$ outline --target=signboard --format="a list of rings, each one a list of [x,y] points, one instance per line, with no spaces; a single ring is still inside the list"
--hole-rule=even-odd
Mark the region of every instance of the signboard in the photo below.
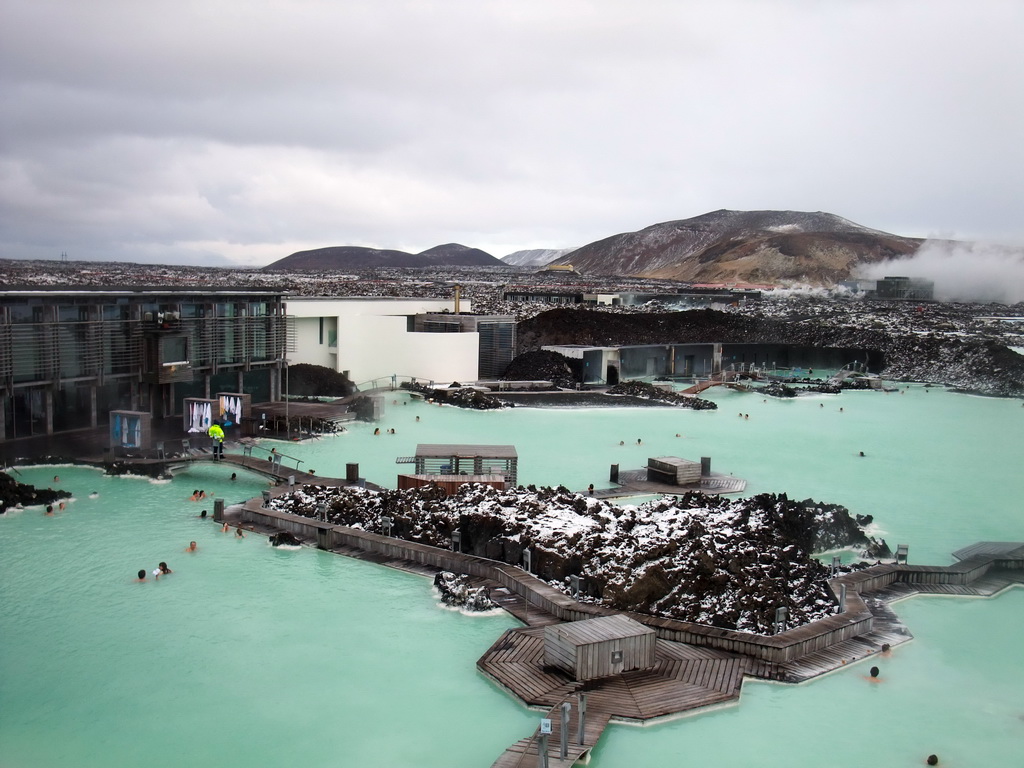
[[[552,720],[548,718],[542,718],[540,722],[540,734],[552,734]]]

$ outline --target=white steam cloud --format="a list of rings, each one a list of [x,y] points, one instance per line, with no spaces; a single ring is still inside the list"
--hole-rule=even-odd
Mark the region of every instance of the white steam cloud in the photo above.
[[[935,298],[941,301],[995,302],[1013,304],[1024,301],[1024,249],[1001,245],[937,240],[925,242],[912,257],[892,260],[863,266],[857,275],[866,279],[878,279],[888,276],[903,276],[927,279],[935,282]]]

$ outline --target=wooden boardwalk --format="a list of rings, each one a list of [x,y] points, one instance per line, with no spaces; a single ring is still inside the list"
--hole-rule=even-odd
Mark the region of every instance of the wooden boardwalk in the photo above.
[[[596,744],[610,720],[607,713],[593,710],[588,701],[586,714],[584,720],[584,736],[582,744],[577,742],[579,718],[578,698],[574,696],[565,699],[571,706],[567,731],[567,751],[566,758],[561,758],[561,703],[552,708],[544,716],[551,720],[552,731],[548,738],[546,750],[549,768],[569,768],[580,760],[586,758],[588,753]],[[538,765],[539,752],[541,743],[539,729],[531,736],[520,740],[512,745],[493,763],[492,768],[533,768]]]

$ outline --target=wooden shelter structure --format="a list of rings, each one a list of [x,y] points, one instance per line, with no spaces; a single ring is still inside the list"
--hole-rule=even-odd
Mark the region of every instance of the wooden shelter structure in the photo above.
[[[651,669],[656,663],[656,630],[620,614],[567,623],[544,626],[544,664],[561,669],[578,681],[594,680],[637,670]]]
[[[676,457],[648,458],[647,473],[647,481],[665,483],[671,485],[683,486],[700,483],[702,475],[702,463]]]
[[[432,444],[418,444],[415,457],[399,457],[395,463],[415,465],[414,473],[403,477],[426,478],[426,481],[440,481],[437,476],[448,476],[447,480],[456,479],[462,484],[468,482],[482,482],[494,486],[494,475],[502,476],[507,485],[514,486],[518,484],[518,455],[513,445]]]
[[[149,412],[126,410],[112,410],[109,414],[109,442],[111,449],[115,451],[143,451],[151,448],[152,432],[152,418]]]

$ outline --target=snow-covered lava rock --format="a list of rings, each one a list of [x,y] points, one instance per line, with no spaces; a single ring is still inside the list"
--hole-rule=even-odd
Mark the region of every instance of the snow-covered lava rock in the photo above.
[[[776,607],[787,606],[792,627],[834,614],[837,605],[827,585],[828,569],[813,557],[813,552],[873,544],[844,507],[811,501],[796,502],[779,493],[734,500],[697,494],[664,498],[635,506],[620,506],[562,488],[519,488],[502,491],[471,483],[449,497],[438,486],[379,492],[356,487],[336,488],[309,485],[270,502],[278,510],[316,518],[318,505],[325,505],[329,522],[382,534],[381,516],[391,517],[393,537],[450,549],[453,531],[461,531],[461,551],[518,565],[529,547],[535,574],[568,594],[568,576],[581,576],[582,598],[612,607],[743,631],[770,633]]]

